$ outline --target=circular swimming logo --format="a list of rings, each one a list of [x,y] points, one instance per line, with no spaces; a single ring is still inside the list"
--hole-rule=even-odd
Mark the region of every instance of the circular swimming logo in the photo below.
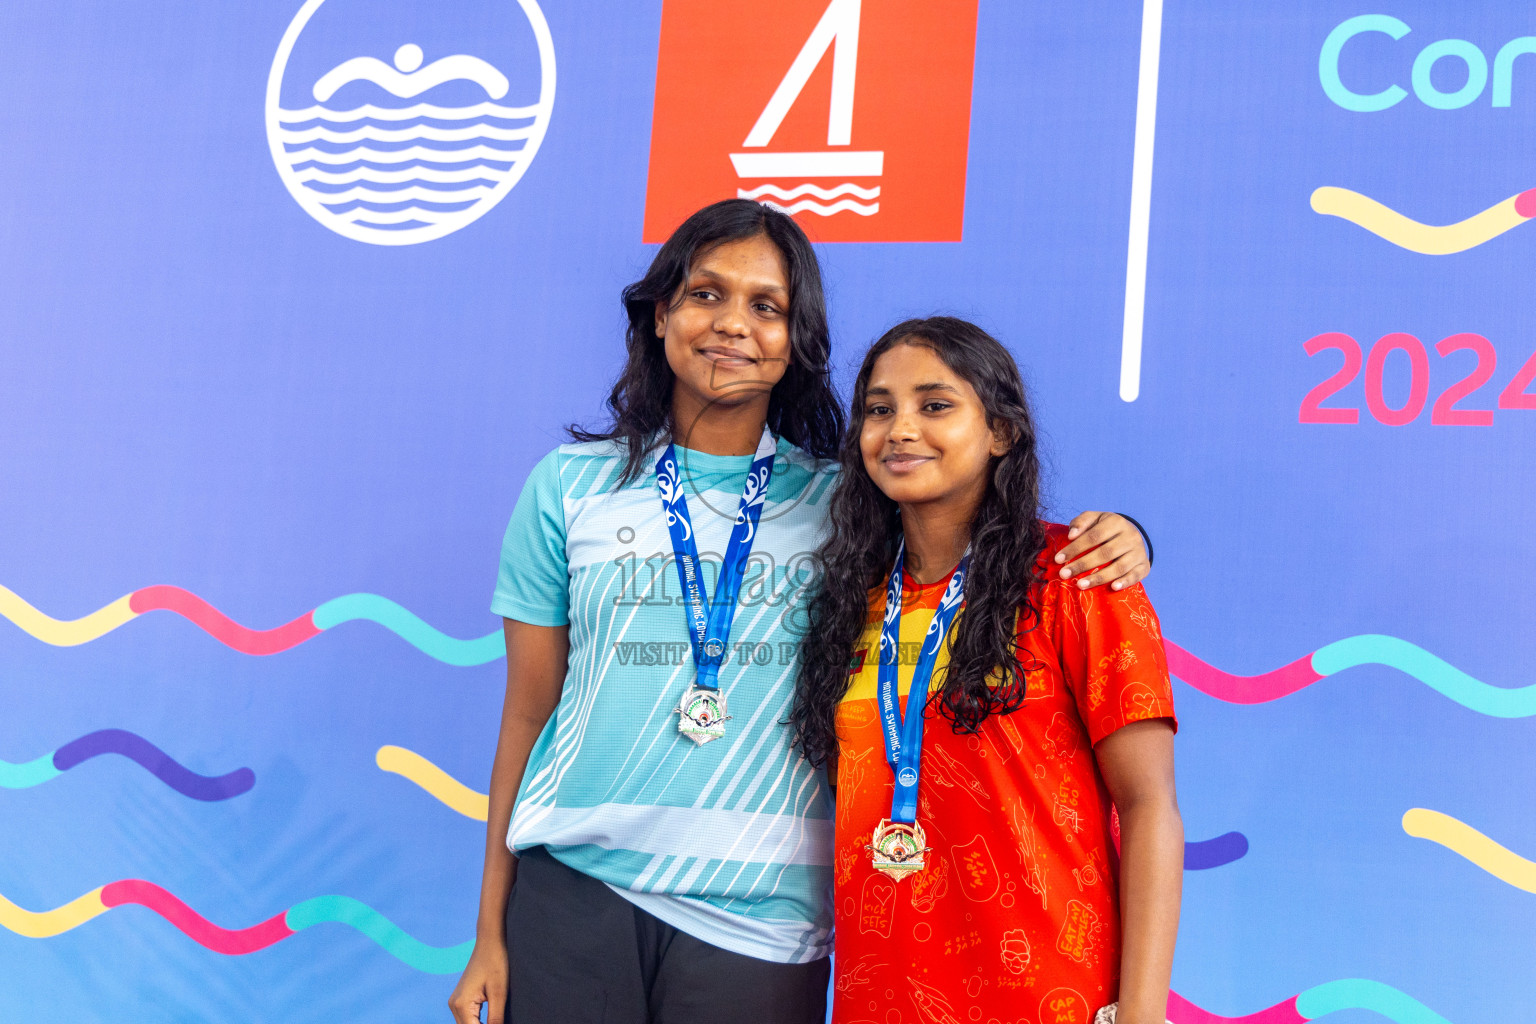
[[[280,177],[296,202],[322,225],[350,239],[380,245],[407,245],[444,237],[485,215],[512,190],[532,162],[547,130],[555,94],[555,57],[549,27],[536,0],[515,0],[531,39],[510,39],[490,53],[475,41],[500,41],[494,26],[470,24],[456,47],[452,31],[421,17],[400,17],[402,28],[380,54],[365,52],[390,33],[390,3],[332,0],[339,18],[328,18],[310,46],[304,33],[327,0],[307,0],[286,30],[270,68],[265,103],[266,138]],[[511,9],[513,0],[486,1],[486,8]],[[529,36],[510,25],[508,36]],[[366,6],[366,17],[352,12]]]

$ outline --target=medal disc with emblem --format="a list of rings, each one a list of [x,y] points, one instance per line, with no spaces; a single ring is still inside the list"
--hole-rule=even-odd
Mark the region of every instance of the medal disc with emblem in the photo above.
[[[724,724],[730,717],[726,712],[725,698],[720,691],[689,686],[674,711],[680,715],[678,729],[681,734],[701,745],[724,736],[725,732]]]
[[[923,871],[925,867],[925,855],[928,848],[923,830],[918,825],[883,820],[874,831],[871,842],[867,847],[871,852],[872,866],[898,882],[911,874]]]

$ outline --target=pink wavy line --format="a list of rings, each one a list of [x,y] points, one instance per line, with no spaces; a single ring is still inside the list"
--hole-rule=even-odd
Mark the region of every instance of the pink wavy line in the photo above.
[[[100,898],[105,907],[111,908],[126,904],[139,904],[160,915],[198,944],[221,954],[238,955],[260,950],[294,934],[285,921],[286,911],[249,928],[233,930],[214,925],[191,909],[178,898],[162,888],[144,880],[128,879],[110,883],[103,887]]]
[[[1167,1019],[1174,1024],[1255,1024],[1303,1024],[1307,1019],[1300,1014],[1296,1006],[1298,997],[1294,996],[1263,1010],[1240,1017],[1226,1017],[1215,1014],[1200,1007],[1174,992],[1170,992],[1167,1009]]]
[[[130,597],[130,609],[137,614],[158,610],[171,611],[187,619],[224,644],[240,652],[253,655],[268,655],[287,650],[316,636],[320,631],[313,622],[313,612],[308,612],[281,626],[266,630],[252,630],[232,620],[203,599],[179,587],[158,584],[135,591]]]
[[[1215,668],[1171,641],[1165,640],[1169,671],[1200,691],[1224,701],[1241,704],[1264,703],[1289,695],[1324,678],[1312,668],[1311,653],[1278,669],[1255,676],[1239,676]]]

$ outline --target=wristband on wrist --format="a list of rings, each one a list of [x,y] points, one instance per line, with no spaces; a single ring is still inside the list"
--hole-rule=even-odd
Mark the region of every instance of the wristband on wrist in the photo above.
[[[1154,557],[1152,541],[1146,529],[1136,519],[1129,515],[1124,513],[1116,513],[1135,526],[1142,537],[1147,551],[1149,565],[1154,564]]]

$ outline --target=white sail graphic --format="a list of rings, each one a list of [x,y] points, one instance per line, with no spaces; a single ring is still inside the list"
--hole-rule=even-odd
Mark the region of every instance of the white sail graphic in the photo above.
[[[839,149],[793,152],[766,151],[788,113],[830,48],[832,52],[832,85],[828,116],[827,147],[850,146],[855,96],[861,0],[831,0],[743,142],[742,148],[759,151],[730,154],[737,176],[748,179],[778,178],[881,177],[885,152]],[[829,207],[807,201],[786,209],[811,212],[826,216],[845,210],[867,216],[878,211],[879,204],[836,203]],[[764,194],[763,189],[738,189],[738,196],[755,199]],[[840,188],[854,188],[850,182]]]

